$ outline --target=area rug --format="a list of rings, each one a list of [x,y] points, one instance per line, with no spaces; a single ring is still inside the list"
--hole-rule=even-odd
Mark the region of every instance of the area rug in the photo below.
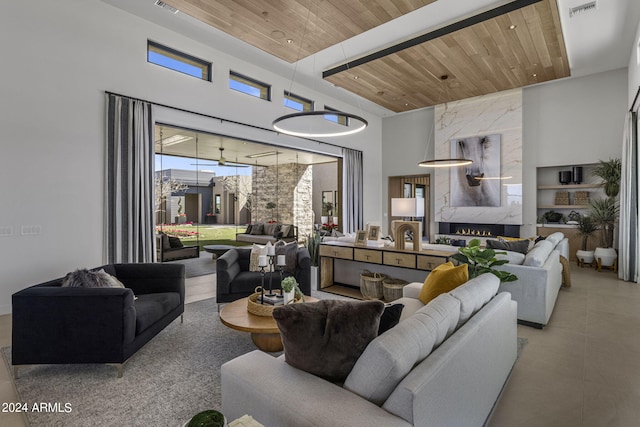
[[[61,408],[61,412],[27,412],[27,419],[32,427],[43,426],[180,426],[193,415],[202,410],[221,407],[220,366],[225,362],[245,353],[255,350],[249,334],[232,330],[220,324],[217,305],[214,300],[210,299],[185,305],[185,319],[183,324],[176,320],[132,357],[125,366],[123,378],[117,378],[116,367],[103,365],[36,365],[23,368],[15,382],[20,401],[31,405],[42,402],[56,404]],[[5,360],[10,367],[10,347],[1,349]],[[70,406],[71,412],[65,413],[66,403]]]

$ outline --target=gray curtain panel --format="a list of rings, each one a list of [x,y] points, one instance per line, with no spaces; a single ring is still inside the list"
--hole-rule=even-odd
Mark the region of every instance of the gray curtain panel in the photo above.
[[[622,173],[620,199],[619,240],[619,277],[626,281],[638,282],[640,278],[638,272],[638,257],[640,247],[638,237],[638,199],[639,195],[638,178],[638,134],[639,128],[637,108],[635,112],[629,112],[626,119],[622,155]]]
[[[344,187],[342,208],[342,217],[344,222],[343,229],[344,232],[355,232],[363,228],[363,160],[361,151],[345,148],[342,149],[343,157],[343,183]]]
[[[152,106],[148,103],[107,93],[106,168],[105,215],[106,225],[105,229],[106,263],[128,263],[153,262],[155,257],[155,242],[153,202],[153,176],[154,162]]]

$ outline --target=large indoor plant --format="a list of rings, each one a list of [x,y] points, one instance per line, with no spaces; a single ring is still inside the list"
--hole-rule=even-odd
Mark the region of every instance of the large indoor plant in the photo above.
[[[599,267],[604,266],[613,266],[617,257],[617,254],[614,248],[614,235],[615,223],[619,214],[619,207],[617,199],[620,190],[621,176],[621,161],[618,157],[604,161],[600,160],[599,165],[592,170],[592,174],[600,179],[607,197],[592,200],[590,204],[590,215],[594,222],[599,226],[602,231],[602,241],[605,247],[597,247],[594,253]]]
[[[618,158],[614,158],[607,161],[600,161],[598,166],[594,167],[591,174],[599,178],[600,177],[606,196],[615,198],[619,194],[621,179],[621,160]]]
[[[577,225],[578,233],[581,237],[581,248],[576,253],[576,258],[584,264],[591,264],[594,259],[594,250],[588,250],[588,240],[598,229],[598,225],[594,222],[590,216],[579,215],[577,218]]]
[[[311,263],[311,289],[318,289],[319,267],[319,249],[322,238],[319,231],[317,230],[312,233],[313,234],[308,235],[306,240],[305,245],[310,255]]]
[[[509,260],[499,260],[494,256],[497,254],[505,254],[505,252],[497,252],[493,249],[489,248],[484,249],[480,248],[480,239],[472,239],[469,243],[467,247],[462,247],[458,249],[458,253],[452,256],[453,260],[468,264],[469,279],[471,279],[485,273],[491,273],[498,277],[501,283],[506,282],[516,281],[518,277],[508,272],[494,269],[493,267],[506,264]]]

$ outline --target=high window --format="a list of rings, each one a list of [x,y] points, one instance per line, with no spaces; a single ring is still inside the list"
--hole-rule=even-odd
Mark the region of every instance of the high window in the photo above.
[[[211,63],[200,59],[190,55],[148,40],[147,57],[148,62],[158,65],[207,81],[211,81]]]
[[[271,100],[271,86],[254,79],[242,75],[233,71],[230,71],[229,80],[229,88],[252,96],[266,100]]]
[[[346,116],[337,114],[333,115],[334,114],[325,114],[324,117],[326,120],[330,121],[346,126],[348,126],[348,119]],[[342,113],[338,110],[325,105],[325,109],[326,111],[330,111],[338,113]]]
[[[284,91],[284,104],[285,106],[301,112],[313,111],[314,103],[313,101],[303,97],[294,94],[288,91]]]

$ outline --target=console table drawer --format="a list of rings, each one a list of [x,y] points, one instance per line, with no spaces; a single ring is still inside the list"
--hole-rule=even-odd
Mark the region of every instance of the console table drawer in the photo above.
[[[320,248],[319,255],[321,256],[337,258],[352,260],[353,258],[353,248],[332,246],[326,245],[325,246],[321,245]]]
[[[432,270],[439,265],[446,263],[446,258],[442,257],[428,256],[418,256],[417,261],[417,268],[423,270]]]
[[[411,254],[407,254],[392,252],[384,252],[383,263],[387,265],[394,266],[409,268],[416,268],[416,256]]]
[[[354,260],[359,261],[373,263],[382,264],[382,253],[381,251],[362,249],[354,249]]]

